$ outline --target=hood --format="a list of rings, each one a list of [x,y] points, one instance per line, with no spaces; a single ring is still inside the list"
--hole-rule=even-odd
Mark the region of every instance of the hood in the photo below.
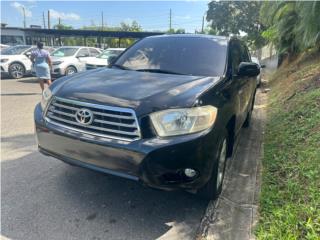
[[[0,55],[0,59],[21,59],[23,56],[26,57],[25,55]]]
[[[92,58],[87,60],[87,64],[97,65],[101,65],[106,66],[108,65],[108,61],[107,59],[97,58]]]
[[[139,116],[147,113],[164,109],[182,107],[191,107],[197,99],[199,95],[218,82],[219,78],[166,74],[143,72],[103,68],[89,71],[64,78],[54,84],[53,94],[59,97],[112,106],[125,107],[134,109]]]
[[[67,57],[63,57],[51,56],[51,60],[54,61],[65,61],[69,59],[73,59],[76,57],[71,56]]]

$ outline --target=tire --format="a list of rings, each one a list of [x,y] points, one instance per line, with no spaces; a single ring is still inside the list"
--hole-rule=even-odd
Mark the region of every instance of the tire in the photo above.
[[[9,67],[9,76],[14,79],[18,79],[22,78],[25,74],[25,67],[20,63],[12,63]]]
[[[253,110],[254,106],[255,99],[255,95],[254,93],[253,99],[251,103],[250,109],[247,114],[245,121],[243,125],[244,128],[248,128],[250,126],[252,115]]]
[[[70,66],[66,68],[65,74],[66,76],[71,75],[77,73],[77,69],[75,67],[71,66]]]
[[[227,158],[228,145],[228,141],[227,134],[225,133],[222,138],[219,149],[218,159],[215,159],[215,165],[214,163],[212,174],[209,180],[203,188],[199,189],[197,193],[203,198],[211,200],[214,200],[218,198],[222,190],[222,187],[225,173]]]

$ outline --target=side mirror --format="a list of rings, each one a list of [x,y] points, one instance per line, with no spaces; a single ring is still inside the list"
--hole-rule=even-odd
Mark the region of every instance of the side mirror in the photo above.
[[[260,68],[265,68],[266,66],[267,65],[264,64],[260,65]]]
[[[241,62],[238,69],[238,74],[239,76],[243,76],[254,77],[259,75],[260,73],[260,68],[258,64],[250,62]]]
[[[108,60],[108,65],[111,66],[115,63],[118,57],[114,55],[113,55],[109,57]]]
[[[29,59],[31,56],[31,52],[26,52],[25,54]]]

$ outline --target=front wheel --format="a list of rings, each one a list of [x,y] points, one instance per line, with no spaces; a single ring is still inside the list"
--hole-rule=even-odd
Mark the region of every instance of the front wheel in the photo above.
[[[77,69],[75,67],[71,66],[70,66],[66,68],[65,76],[66,74],[66,76],[71,75],[77,73]]]
[[[9,74],[11,78],[18,79],[22,78],[25,74],[25,69],[23,65],[19,63],[14,63],[9,66]]]
[[[211,177],[204,187],[199,190],[198,194],[204,198],[212,200],[217,199],[220,194],[222,190],[222,186],[224,178],[226,165],[227,157],[227,138],[225,135],[222,140],[219,150],[219,153],[218,158],[215,162]]]

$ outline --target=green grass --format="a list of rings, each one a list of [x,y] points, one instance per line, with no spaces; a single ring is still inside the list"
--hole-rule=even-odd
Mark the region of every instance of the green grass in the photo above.
[[[256,230],[257,239],[287,240],[300,239],[320,239],[320,83],[320,64],[318,60],[298,68],[294,66],[279,70],[273,77],[271,83],[271,91],[269,95],[268,118],[265,137],[262,176],[262,187],[260,199],[260,220]]]

